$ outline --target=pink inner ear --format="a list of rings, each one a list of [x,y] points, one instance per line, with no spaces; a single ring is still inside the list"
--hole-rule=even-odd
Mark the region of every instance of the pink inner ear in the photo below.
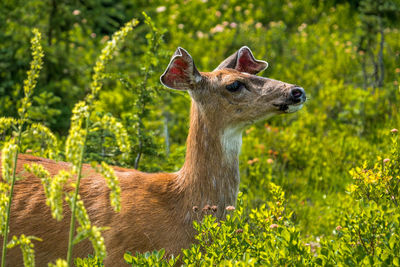
[[[188,66],[187,62],[186,62],[181,59],[176,59],[173,63],[171,67],[170,68],[169,72],[172,74],[179,75],[183,75],[184,73],[184,71]]]
[[[251,74],[258,73],[262,67],[260,64],[255,61],[254,60],[251,55],[247,50],[244,50],[240,55],[240,56],[237,63],[236,69],[241,72],[246,72]]]
[[[186,70],[188,67],[188,63],[180,58],[176,58],[172,64],[171,65],[168,71],[165,75],[164,77],[164,81],[169,85],[173,85],[177,83],[181,83],[182,81],[186,80]]]
[[[182,75],[183,73],[182,69],[174,67],[171,67],[169,71],[171,75],[172,74],[177,75]]]
[[[188,68],[188,63],[185,61],[181,59],[177,59],[174,61],[174,65],[180,66],[179,67],[184,69]]]

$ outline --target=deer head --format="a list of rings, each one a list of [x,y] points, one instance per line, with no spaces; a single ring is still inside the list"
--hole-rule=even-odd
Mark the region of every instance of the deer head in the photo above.
[[[161,77],[161,82],[169,88],[180,90],[187,90],[203,115],[211,121],[218,121],[221,128],[235,127],[236,128],[242,128],[258,120],[270,117],[273,115],[284,113],[291,113],[301,109],[306,99],[306,95],[304,89],[299,86],[255,75],[268,67],[268,63],[264,61],[256,60],[248,47],[244,46],[223,61],[216,69],[211,72],[199,72],[196,67],[192,58],[187,51],[179,47],[173,56],[165,72]]]

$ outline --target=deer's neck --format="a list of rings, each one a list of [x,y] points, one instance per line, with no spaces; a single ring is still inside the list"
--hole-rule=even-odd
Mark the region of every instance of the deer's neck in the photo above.
[[[198,206],[200,214],[202,209],[205,205],[216,205],[218,208],[216,215],[221,218],[225,215],[225,207],[231,205],[235,205],[240,180],[239,175],[238,157],[242,141],[242,129],[238,127],[223,127],[218,120],[218,118],[207,118],[194,101],[191,110],[191,117],[190,128],[187,143],[187,151],[184,165],[178,173],[177,185],[184,195],[184,210],[188,213],[184,216],[189,219],[194,216],[188,215],[194,206]]]

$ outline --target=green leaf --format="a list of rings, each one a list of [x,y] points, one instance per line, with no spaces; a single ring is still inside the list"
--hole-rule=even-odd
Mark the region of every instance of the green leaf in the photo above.
[[[393,249],[395,245],[396,237],[395,233],[394,235],[393,233],[390,238],[388,243],[389,243],[390,250],[391,249]]]
[[[125,253],[124,255],[124,259],[127,263],[131,264],[129,263],[132,263],[132,255],[128,253]]]
[[[290,234],[286,228],[284,228],[281,233],[281,235],[285,241],[289,242],[290,240]]]

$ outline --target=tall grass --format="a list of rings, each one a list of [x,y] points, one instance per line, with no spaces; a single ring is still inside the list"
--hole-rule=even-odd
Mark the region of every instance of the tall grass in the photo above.
[[[3,181],[1,185],[1,234],[3,238],[1,266],[4,267],[6,263],[6,259],[7,249],[18,245],[22,248],[24,263],[27,266],[34,266],[34,252],[32,248],[31,239],[38,239],[34,237],[26,237],[22,234],[20,238],[14,237],[8,244],[9,226],[11,209],[14,191],[14,187],[16,180],[16,172],[18,156],[21,148],[21,140],[25,125],[29,123],[28,110],[31,105],[31,98],[39,76],[40,70],[43,64],[43,51],[40,43],[41,39],[41,34],[36,28],[33,31],[34,36],[31,40],[32,59],[30,69],[27,73],[27,78],[24,82],[24,97],[22,100],[22,104],[18,111],[19,119],[5,118],[0,118],[0,131],[4,131],[11,127],[16,133],[10,141],[3,146],[2,153],[2,173]]]
[[[127,132],[120,122],[108,115],[97,120],[91,118],[95,103],[103,84],[106,66],[113,58],[127,35],[138,23],[137,19],[133,19],[116,32],[102,51],[95,65],[90,86],[90,92],[83,101],[78,102],[74,107],[69,134],[66,141],[65,154],[66,158],[71,164],[71,171],[60,170],[54,177],[40,164],[24,165],[25,170],[34,174],[40,179],[43,185],[46,198],[46,204],[51,207],[52,216],[59,221],[63,218],[63,198],[67,202],[71,210],[67,256],[66,260],[58,259],[55,264],[48,264],[52,266],[72,266],[73,246],[85,239],[89,239],[94,247],[95,255],[101,260],[106,257],[106,250],[101,232],[104,228],[92,225],[79,193],[80,182],[83,177],[82,173],[87,137],[90,132],[96,131],[100,128],[106,129],[114,134],[120,150],[125,154],[130,152],[131,148]],[[24,83],[24,90],[25,96],[22,101],[18,119],[8,118],[0,118],[0,131],[4,132],[12,128],[15,132],[13,137],[4,146],[2,152],[2,173],[3,181],[0,185],[0,192],[1,232],[3,239],[1,267],[5,266],[6,262],[7,249],[19,245],[23,251],[24,266],[35,266],[32,239],[39,240],[39,238],[21,235],[19,238],[15,237],[8,243],[10,214],[16,174],[18,155],[21,149],[21,142],[23,134],[29,137],[34,137],[39,132],[49,139],[49,143],[56,147],[57,140],[48,128],[42,125],[31,122],[28,111],[32,104],[31,98],[43,63],[43,53],[40,43],[41,35],[35,28],[32,40],[32,54],[33,58],[27,79]],[[115,211],[121,211],[119,182],[112,169],[104,161],[99,164],[94,164],[95,170],[101,174],[106,180],[107,185],[110,189],[110,202]],[[74,188],[73,192],[64,191],[65,184],[72,179]],[[51,157],[58,153],[50,149],[46,154]],[[77,221],[80,225],[75,227]]]

